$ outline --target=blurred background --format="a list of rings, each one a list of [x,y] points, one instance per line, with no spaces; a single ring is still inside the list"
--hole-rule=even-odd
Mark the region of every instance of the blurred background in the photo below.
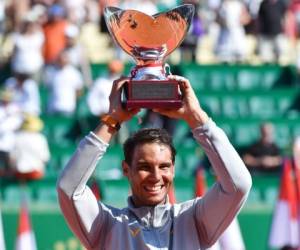
[[[129,75],[134,61],[115,44],[107,29],[103,15],[104,6],[117,6],[123,9],[137,9],[149,14],[165,11],[184,3],[195,4],[196,12],[189,31],[183,42],[166,60],[173,74],[181,75],[189,79],[203,107],[220,127],[224,129],[230,140],[244,160],[253,178],[253,187],[245,206],[238,217],[244,248],[219,248],[230,250],[241,249],[254,250],[297,249],[300,244],[300,232],[298,219],[300,204],[300,182],[298,172],[300,165],[300,78],[300,0],[139,0],[0,0],[0,205],[2,221],[0,219],[0,249],[18,249],[20,237],[24,231],[31,232],[35,239],[22,249],[54,250],[83,249],[68,228],[59,209],[55,187],[57,176],[71,156],[80,140],[98,125],[100,115],[108,111],[108,98],[113,80],[122,75]],[[164,127],[172,134],[177,151],[174,197],[178,203],[203,194],[216,179],[202,149],[195,142],[187,125],[183,122],[160,117],[144,109],[138,116],[123,125],[94,174],[89,184],[99,199],[106,203],[119,207],[125,206],[129,188],[121,173],[122,143],[129,134],[142,127]],[[286,233],[281,233],[282,239],[276,233],[279,229]],[[285,209],[278,213],[283,202]]]

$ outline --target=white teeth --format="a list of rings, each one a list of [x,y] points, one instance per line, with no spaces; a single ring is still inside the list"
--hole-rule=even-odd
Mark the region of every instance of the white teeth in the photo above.
[[[145,189],[149,191],[156,191],[160,190],[162,186],[158,185],[160,186],[146,186]]]

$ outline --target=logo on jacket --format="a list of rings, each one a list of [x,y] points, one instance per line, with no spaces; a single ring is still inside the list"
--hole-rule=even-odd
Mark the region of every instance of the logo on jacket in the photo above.
[[[129,228],[130,234],[131,232],[132,237],[136,237],[137,235],[141,230],[140,228],[131,228],[133,229]]]

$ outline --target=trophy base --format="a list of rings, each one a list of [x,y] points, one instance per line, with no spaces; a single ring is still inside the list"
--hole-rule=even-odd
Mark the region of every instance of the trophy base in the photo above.
[[[154,108],[177,109],[182,106],[182,97],[179,91],[179,86],[177,81],[173,80],[131,80],[125,84],[125,97],[124,104],[127,109],[134,108],[146,108],[150,109]]]
[[[180,100],[128,100],[125,102],[125,106],[127,109],[138,108],[144,108],[151,109],[155,108],[170,109],[177,109],[181,107],[182,105],[182,101]]]

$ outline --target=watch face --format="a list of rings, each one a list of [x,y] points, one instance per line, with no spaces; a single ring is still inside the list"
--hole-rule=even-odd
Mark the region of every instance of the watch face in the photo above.
[[[106,119],[107,122],[112,125],[116,125],[117,122],[111,117],[109,116],[107,116]]]

